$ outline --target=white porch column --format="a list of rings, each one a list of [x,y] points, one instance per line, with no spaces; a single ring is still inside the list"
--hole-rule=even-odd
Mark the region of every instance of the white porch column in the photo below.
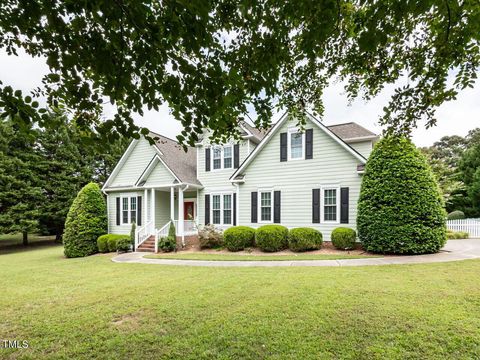
[[[143,202],[145,210],[144,221],[143,219],[144,224],[142,225],[144,225],[149,222],[149,217],[148,200],[148,191],[146,188],[144,191],[144,198]],[[142,209],[139,210],[142,211]]]
[[[240,205],[239,207],[240,199],[240,188],[239,184],[235,184],[236,188],[236,207],[235,211],[236,213],[236,217],[235,222],[236,220],[236,225],[238,226],[240,225],[239,220],[240,218],[239,213]]]
[[[184,246],[184,198],[183,189],[179,186],[178,199],[179,204],[178,209],[178,234],[181,235],[182,239],[182,246]]]
[[[151,204],[151,216],[152,226],[152,230],[155,229],[155,190],[153,187],[151,190],[151,197],[152,195]]]
[[[174,210],[174,203],[175,189],[172,185],[170,188],[170,219],[173,221],[175,217]]]

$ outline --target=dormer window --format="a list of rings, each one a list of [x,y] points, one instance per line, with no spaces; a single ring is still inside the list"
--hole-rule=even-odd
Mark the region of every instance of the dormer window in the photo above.
[[[212,166],[213,170],[230,169],[233,167],[233,149],[232,145],[225,145],[223,146],[216,146],[212,147]]]
[[[297,128],[293,128],[288,130],[288,159],[291,160],[305,159],[304,148],[305,150],[304,141],[305,133],[300,132]]]

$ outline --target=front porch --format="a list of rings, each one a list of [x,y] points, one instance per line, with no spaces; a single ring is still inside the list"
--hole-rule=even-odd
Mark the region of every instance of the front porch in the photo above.
[[[168,235],[169,228],[172,221],[175,227],[176,235],[180,240],[182,247],[185,245],[185,238],[197,235],[197,189],[191,187],[187,185],[171,185],[167,186],[160,186],[144,189],[145,209],[144,208],[145,219],[145,224],[137,229],[135,239],[135,252],[143,243],[150,242],[154,247],[153,251],[157,252],[158,248],[158,239]]]

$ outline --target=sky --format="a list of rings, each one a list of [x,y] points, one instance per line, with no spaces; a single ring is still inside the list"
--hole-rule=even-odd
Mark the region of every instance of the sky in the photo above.
[[[417,146],[430,146],[444,135],[458,135],[465,136],[470,130],[480,126],[480,85],[478,81],[474,89],[467,89],[460,93],[456,100],[443,104],[437,111],[437,126],[425,130],[424,124],[419,124],[418,128],[413,130],[412,139]],[[359,99],[349,105],[341,83],[334,83],[327,88],[324,95],[325,113],[322,121],[327,125],[349,122],[353,121],[378,134],[383,130],[378,124],[378,120],[392,93],[393,87],[388,87],[374,99],[367,102]],[[44,58],[33,58],[23,52],[19,52],[19,57],[8,56],[4,51],[0,51],[0,79],[4,85],[9,85],[16,89],[22,90],[26,96],[34,88],[41,85],[41,78],[49,72]],[[170,113],[167,105],[163,105],[158,112],[154,111],[145,111],[143,117],[139,115],[134,116],[136,124],[169,137],[174,138],[182,129],[181,125]],[[271,120],[276,121],[282,115],[278,114]],[[109,117],[111,110],[106,109],[105,116]]]

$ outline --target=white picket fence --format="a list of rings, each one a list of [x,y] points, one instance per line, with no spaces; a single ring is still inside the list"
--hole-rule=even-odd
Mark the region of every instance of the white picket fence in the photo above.
[[[471,238],[476,238],[480,237],[480,218],[473,218],[469,219],[447,220],[447,229],[455,231],[460,231],[467,232]]]

